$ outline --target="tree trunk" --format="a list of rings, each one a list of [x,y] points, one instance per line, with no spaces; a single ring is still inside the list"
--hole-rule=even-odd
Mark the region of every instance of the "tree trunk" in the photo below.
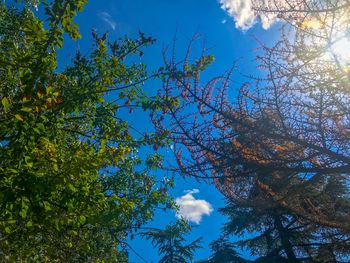
[[[289,239],[289,235],[290,234],[286,233],[286,229],[283,226],[280,216],[275,216],[274,218],[275,224],[281,240],[282,246],[287,256],[289,262],[292,263],[298,262],[297,258],[294,252],[293,247]]]

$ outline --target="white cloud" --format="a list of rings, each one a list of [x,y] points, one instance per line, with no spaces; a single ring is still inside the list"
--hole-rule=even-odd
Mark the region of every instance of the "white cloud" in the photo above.
[[[196,194],[200,192],[199,189],[195,189],[197,188],[190,190],[185,190],[184,193],[188,194],[192,194],[190,195],[195,194]]]
[[[179,207],[179,211],[177,213],[177,217],[181,217],[189,221],[194,223],[199,224],[201,220],[204,215],[209,215],[212,213],[213,209],[211,204],[205,200],[200,200],[195,198],[193,195],[199,193],[199,189],[195,189],[191,190],[186,190],[184,195],[178,198],[176,198],[176,203]]]
[[[117,24],[110,14],[106,12],[99,12],[98,16],[114,30],[116,29]]]
[[[247,30],[251,28],[256,22],[259,17],[264,29],[268,29],[276,20],[276,14],[262,15],[256,14],[253,9],[253,5],[252,0],[220,0],[221,7],[234,19],[236,27],[243,30]],[[259,3],[262,5],[259,7],[267,7],[269,0],[262,0]]]

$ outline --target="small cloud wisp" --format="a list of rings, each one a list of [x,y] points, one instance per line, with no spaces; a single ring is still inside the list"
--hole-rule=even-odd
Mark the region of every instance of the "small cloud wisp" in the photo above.
[[[117,24],[110,14],[106,12],[99,12],[98,17],[106,23],[114,30],[116,29]]]

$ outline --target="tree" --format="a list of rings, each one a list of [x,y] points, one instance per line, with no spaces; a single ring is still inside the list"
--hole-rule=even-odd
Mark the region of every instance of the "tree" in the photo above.
[[[237,205],[233,200],[229,201],[226,207],[220,210],[223,214],[227,215],[229,219],[224,228],[225,235],[233,234],[246,237],[235,244],[248,249],[252,255],[261,257],[255,262],[314,262],[319,254],[319,250],[327,249],[331,248],[334,258],[336,254],[339,258],[346,258],[349,244],[347,237],[331,228],[323,227],[302,219],[283,207],[280,206],[257,187],[254,188],[255,196],[250,196],[250,202],[244,206],[241,204]]]
[[[173,71],[165,81],[164,94],[181,97],[181,106],[168,112],[168,119],[162,116],[154,121],[158,129],[162,130],[165,125],[173,130],[174,147],[179,170],[183,174],[212,181],[228,200],[251,216],[262,213],[271,219],[274,230],[279,220],[273,220],[274,213],[272,208],[278,208],[277,219],[281,216],[285,218],[280,229],[284,229],[289,225],[288,221],[296,219],[297,224],[310,226],[312,230],[312,237],[303,245],[312,247],[316,240],[316,250],[305,252],[307,256],[313,258],[322,251],[331,251],[338,262],[347,257],[349,249],[350,214],[349,181],[350,154],[349,141],[349,84],[348,63],[339,51],[338,45],[339,41],[346,41],[350,22],[348,17],[349,1],[303,1],[253,1],[253,7],[257,14],[287,22],[281,29],[281,38],[273,48],[262,46],[262,51],[257,58],[260,64],[260,68],[266,72],[265,77],[253,78],[254,86],[248,83],[233,91],[229,90],[234,69],[201,85],[200,72],[208,60],[205,56],[192,62],[189,49],[182,65],[166,61],[166,66]],[[288,261],[293,262],[293,252],[283,244],[285,254],[289,250]],[[259,230],[260,218],[251,224]],[[284,230],[277,236],[281,243]],[[304,252],[297,252],[295,257],[302,257]],[[256,192],[260,198],[260,204],[256,198]]]
[[[217,240],[213,241],[210,245],[212,253],[210,259],[206,262],[211,263],[220,263],[224,262],[229,263],[246,263],[251,262],[240,257],[238,253],[235,251],[234,246],[228,239],[226,236],[222,236]]]
[[[147,232],[142,233],[142,236],[148,239],[152,240],[152,244],[157,247],[159,252],[162,257],[159,262],[162,263],[185,263],[193,259],[194,251],[200,247],[201,237],[192,242],[188,244],[184,245],[185,239],[184,235],[185,235],[191,231],[191,227],[187,222],[183,220],[179,220],[173,224],[168,225],[164,230],[158,229],[153,229]]]
[[[157,97],[148,97],[142,90],[142,83],[148,79],[158,76],[161,72],[150,75],[143,64],[134,64],[124,60],[128,57],[141,55],[143,47],[153,43],[154,39],[141,34],[137,40],[126,38],[110,42],[107,35],[99,36],[93,31],[94,48],[84,57],[78,51],[71,65],[63,69],[58,67],[57,50],[62,48],[65,34],[75,40],[80,37],[77,25],[73,21],[74,15],[82,10],[87,0],[23,1],[24,5],[9,6],[3,2],[0,7],[0,84],[1,88],[0,135],[0,163],[0,257],[7,262],[27,261],[50,262],[123,262],[127,260],[123,248],[127,235],[152,218],[154,208],[168,204],[167,189],[172,182],[164,178],[159,180],[150,173],[160,165],[162,156],[155,154],[144,160],[137,155],[138,149],[144,145],[159,147],[167,143],[167,132],[149,134],[145,131],[141,131],[142,136],[135,136],[135,129],[124,118],[123,110],[139,109],[154,111],[162,108],[162,101]],[[45,11],[45,22],[37,17],[32,10],[40,5]]]

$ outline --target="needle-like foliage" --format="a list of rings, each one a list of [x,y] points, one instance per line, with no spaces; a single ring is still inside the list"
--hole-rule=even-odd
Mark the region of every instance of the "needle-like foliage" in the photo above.
[[[199,244],[201,240],[201,237],[192,242],[188,244],[184,244],[186,241],[185,235],[191,231],[191,228],[188,223],[182,220],[180,220],[175,223],[169,225],[164,229],[154,229],[147,232],[142,233],[142,236],[147,239],[151,240],[153,245],[158,248],[159,253],[161,256],[160,263],[184,263],[188,262],[193,259],[194,253],[197,249],[201,247]]]

